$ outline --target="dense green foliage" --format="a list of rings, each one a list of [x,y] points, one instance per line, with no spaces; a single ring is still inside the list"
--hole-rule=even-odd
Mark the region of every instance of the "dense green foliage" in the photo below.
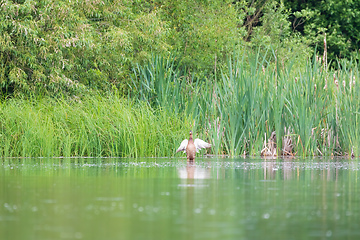
[[[227,0],[221,1],[174,1],[164,0],[148,1],[144,0],[130,1],[120,0],[88,1],[44,0],[40,1],[26,0],[22,1],[0,0],[0,89],[3,96],[30,94],[80,94],[94,90],[109,91],[114,86],[123,92],[127,92],[132,67],[136,64],[149,60],[153,54],[167,55],[171,52],[176,54],[180,67],[184,69],[184,74],[194,74],[201,77],[212,78],[215,71],[226,66],[226,59],[234,50],[242,52],[246,45],[257,50],[258,46],[275,49],[278,57],[285,61],[297,56],[303,62],[312,52],[308,45],[319,46],[322,52],[324,35],[327,32],[328,51],[329,59],[333,60],[336,56],[348,58],[358,50],[359,7],[357,2],[347,1],[339,3],[335,1],[280,1],[276,0],[248,1],[244,0],[234,1]]]
[[[165,40],[168,36],[168,30],[155,12],[139,8],[143,11],[136,12],[137,6],[127,1],[56,1],[50,0],[36,1],[28,0],[18,3],[7,0],[0,3],[0,34],[0,82],[3,93],[27,94],[32,93],[78,93],[90,89],[108,90],[112,84],[120,88],[124,87],[125,81],[128,77],[131,63],[145,59],[152,50],[158,53],[170,50]]]
[[[169,156],[191,128],[200,137],[213,144],[212,153],[233,155],[246,154],[259,155],[272,132],[276,132],[276,144],[281,147],[283,136],[291,137],[294,148],[292,154],[311,155],[344,155],[353,152],[359,154],[360,134],[357,130],[357,118],[360,106],[358,99],[357,30],[357,3],[349,2],[335,4],[329,1],[317,8],[310,2],[266,0],[262,1],[216,1],[124,0],[82,1],[27,0],[23,1],[0,0],[0,90],[2,98],[0,113],[1,156]],[[317,44],[323,57],[318,57],[313,49]],[[326,33],[328,48],[324,50],[322,42]],[[327,56],[337,68],[328,67]],[[347,16],[345,21],[338,21],[338,15]],[[278,155],[283,150],[278,146]],[[346,59],[334,60],[338,56]]]
[[[351,56],[356,57],[359,50],[360,38],[360,2],[358,1],[318,0],[306,1],[295,0],[297,1],[284,1],[286,6],[292,11],[292,15],[290,19],[292,23],[293,28],[301,32],[305,37],[309,39],[312,44],[317,44],[323,50],[323,42],[326,33],[327,44],[329,51],[329,57],[332,61],[337,57],[345,58],[350,58]]]
[[[194,74],[201,77],[212,78],[217,69],[226,66],[226,59],[234,50],[243,51],[244,46],[256,47],[263,46],[277,49],[279,57],[286,59],[295,54],[305,60],[310,52],[299,36],[293,33],[288,20],[289,14],[282,3],[272,0],[262,2],[256,5],[247,1],[170,1],[166,0],[148,1],[144,0],[132,1],[118,0],[90,1],[44,0],[38,1],[28,0],[22,1],[0,0],[0,79],[0,89],[3,96],[39,94],[82,94],[94,90],[109,91],[114,86],[123,92],[127,92],[132,67],[136,64],[149,60],[153,54],[167,55],[171,52],[177,56],[177,61],[186,74]]]

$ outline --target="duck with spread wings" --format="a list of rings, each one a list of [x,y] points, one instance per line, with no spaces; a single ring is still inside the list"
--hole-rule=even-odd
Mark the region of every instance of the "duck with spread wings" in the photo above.
[[[199,149],[206,148],[211,148],[211,144],[208,143],[202,140],[197,138],[198,139],[193,140],[193,135],[191,130],[189,140],[186,139],[181,142],[180,146],[177,150],[176,152],[180,152],[181,151],[186,152],[187,156],[187,159],[191,161],[195,159],[196,152],[199,152]]]

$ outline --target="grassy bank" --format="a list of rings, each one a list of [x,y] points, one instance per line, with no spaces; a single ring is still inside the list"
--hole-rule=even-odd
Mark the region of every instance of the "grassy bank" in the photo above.
[[[358,126],[360,105],[359,90],[359,74],[356,62],[341,62],[337,70],[327,69],[316,56],[301,64],[295,60],[277,61],[268,61],[269,57],[276,60],[274,52],[262,53],[247,54],[229,58],[227,69],[216,74],[216,79],[197,79],[180,71],[174,63],[174,58],[155,57],[146,65],[138,65],[135,69],[127,99],[116,94],[105,96],[88,96],[73,100],[44,98],[39,100],[26,100],[12,99],[0,102],[0,134],[1,156],[21,156],[25,157],[46,156],[172,156],[182,139],[188,136],[188,132],[191,128],[199,137],[213,144],[211,153],[235,156],[243,154],[259,156],[264,148],[269,146],[271,140],[277,145],[276,155],[285,153],[283,140],[291,143],[285,154],[298,156],[360,155],[360,131]],[[271,133],[276,133],[276,138],[270,139]]]
[[[86,97],[77,101],[71,101],[48,99],[43,99],[39,101],[19,100],[8,100],[0,105],[0,156],[10,157],[19,156],[25,157],[51,156],[129,156],[133,157],[146,156],[168,156],[172,154],[175,146],[182,137],[182,130],[189,129],[189,121],[184,116],[178,117],[159,109],[155,110],[144,104],[136,104],[132,101],[122,99],[114,95],[106,97]]]

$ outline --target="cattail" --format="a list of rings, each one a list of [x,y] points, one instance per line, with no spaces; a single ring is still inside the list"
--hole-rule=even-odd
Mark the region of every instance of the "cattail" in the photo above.
[[[326,34],[325,32],[324,41],[324,49],[323,60],[325,69],[327,69],[327,45],[326,38]]]
[[[335,72],[333,75],[334,81],[335,84],[338,89],[338,80],[336,78]]]
[[[350,77],[349,86],[351,92],[352,86],[352,82]]]
[[[324,90],[327,89],[327,78],[325,76],[325,83]]]
[[[353,81],[353,86],[355,86],[355,76],[353,76],[353,80],[352,83]]]

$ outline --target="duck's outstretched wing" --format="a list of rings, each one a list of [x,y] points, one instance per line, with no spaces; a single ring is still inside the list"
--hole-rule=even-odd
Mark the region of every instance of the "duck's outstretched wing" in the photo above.
[[[197,138],[198,139],[195,139],[194,143],[196,148],[196,152],[199,152],[199,149],[206,148],[210,148],[211,146],[212,145],[202,140]]]
[[[182,141],[179,148],[178,148],[176,152],[182,151],[186,152],[186,148],[188,143],[188,140],[186,139]]]

